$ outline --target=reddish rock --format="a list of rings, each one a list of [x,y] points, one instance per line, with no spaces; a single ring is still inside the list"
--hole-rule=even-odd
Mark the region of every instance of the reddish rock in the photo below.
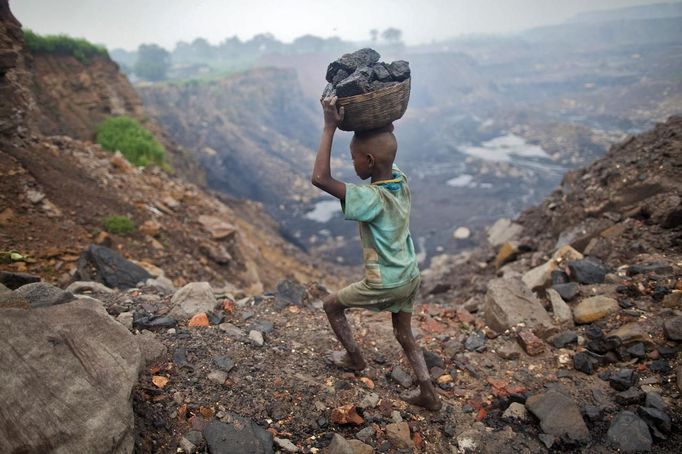
[[[518,333],[517,339],[519,343],[529,356],[534,356],[538,355],[543,352],[544,352],[545,348],[544,342],[529,330],[523,330]]]
[[[209,326],[209,321],[206,313],[201,312],[193,316],[189,322],[188,326],[191,327],[205,327]]]
[[[159,234],[161,228],[161,224],[155,220],[146,220],[139,228],[139,230],[142,234],[153,237]]]
[[[359,425],[363,424],[364,420],[357,412],[356,406],[350,404],[339,407],[332,410],[331,417],[332,423],[340,425],[344,425],[348,424],[353,425]]]

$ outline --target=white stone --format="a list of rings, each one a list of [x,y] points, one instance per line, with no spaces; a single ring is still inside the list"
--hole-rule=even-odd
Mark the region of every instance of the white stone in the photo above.
[[[463,240],[468,239],[471,235],[471,230],[466,227],[461,226],[454,230],[453,237],[458,240]]]

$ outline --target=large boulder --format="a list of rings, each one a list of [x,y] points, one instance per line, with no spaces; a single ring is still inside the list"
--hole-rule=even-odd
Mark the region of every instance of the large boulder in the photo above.
[[[126,259],[117,252],[104,246],[94,245],[90,245],[81,255],[78,260],[76,278],[83,281],[93,281],[100,282],[110,288],[127,289],[136,287],[138,283],[143,282],[152,277],[145,269]]]
[[[0,370],[0,400],[2,407],[0,414],[0,452],[103,453],[132,453],[134,443],[134,428],[131,393],[138,377],[140,362],[140,351],[131,333],[107,314],[102,305],[89,299],[33,309],[0,309],[0,362],[3,366]]]
[[[175,319],[188,319],[198,313],[211,313],[216,305],[216,297],[209,283],[205,282],[194,282],[186,285],[176,292],[171,299],[171,304],[172,308],[169,314],[169,316]]]
[[[552,321],[542,305],[533,292],[529,290],[519,278],[502,278],[491,280],[488,284],[485,306],[485,322],[494,330],[501,332],[523,323],[538,336],[544,339],[557,332],[557,327],[553,325]]]

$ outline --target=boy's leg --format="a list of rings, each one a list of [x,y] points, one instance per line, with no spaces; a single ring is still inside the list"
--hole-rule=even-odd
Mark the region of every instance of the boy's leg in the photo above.
[[[411,318],[412,314],[408,312],[392,313],[392,319],[394,331],[396,338],[402,347],[417,377],[419,383],[420,391],[419,395],[405,399],[409,403],[423,407],[432,410],[437,410],[441,408],[441,403],[433,387],[427,368],[422,351],[418,346],[413,336],[411,328]]]
[[[347,351],[347,355],[338,355],[334,351],[331,358],[335,365],[340,367],[357,371],[363,370],[367,365],[358,347],[353,338],[350,326],[345,316],[345,311],[347,308],[338,302],[335,294],[332,294],[325,298],[323,307],[327,316],[332,329],[338,339]]]

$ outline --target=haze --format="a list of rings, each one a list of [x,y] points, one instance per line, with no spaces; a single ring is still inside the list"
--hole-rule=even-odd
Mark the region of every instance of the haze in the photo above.
[[[584,0],[562,1],[532,0],[372,0],[323,1],[319,0],[252,0],[248,1],[220,0],[83,0],[11,0],[11,7],[24,26],[42,34],[66,33],[114,48],[135,49],[139,44],[154,42],[171,50],[179,40],[189,41],[201,36],[215,44],[232,35],[244,40],[260,33],[271,33],[285,43],[308,33],[323,37],[338,36],[346,40],[360,41],[369,39],[369,30],[393,27],[403,30],[403,40],[408,44],[420,44],[467,34],[512,32],[532,27],[562,22],[583,11],[659,3],[661,0]]]

